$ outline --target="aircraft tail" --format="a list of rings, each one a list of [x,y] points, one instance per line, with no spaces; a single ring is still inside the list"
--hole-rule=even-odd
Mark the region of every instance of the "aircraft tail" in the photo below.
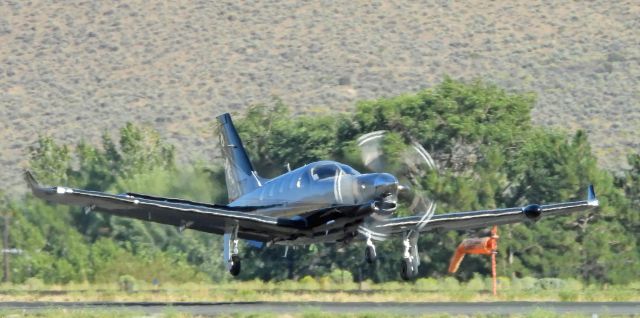
[[[261,186],[261,178],[257,175],[242,144],[241,140],[234,126],[230,114],[226,113],[217,117],[219,126],[220,144],[222,153],[224,160],[225,173],[229,202],[231,202],[246,193],[252,191]]]

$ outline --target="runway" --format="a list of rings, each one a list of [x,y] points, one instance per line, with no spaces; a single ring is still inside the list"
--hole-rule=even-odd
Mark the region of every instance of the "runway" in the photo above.
[[[176,302],[172,303],[158,302],[0,302],[0,311],[14,310],[35,311],[50,309],[82,309],[123,310],[141,312],[149,314],[166,312],[168,310],[197,315],[210,315],[236,313],[299,313],[307,311],[314,311],[348,313],[388,313],[410,315],[445,313],[456,315],[473,314],[516,314],[529,313],[539,309],[559,313],[577,313],[591,315],[640,315],[640,302],[412,302],[408,303],[392,302],[256,302]]]

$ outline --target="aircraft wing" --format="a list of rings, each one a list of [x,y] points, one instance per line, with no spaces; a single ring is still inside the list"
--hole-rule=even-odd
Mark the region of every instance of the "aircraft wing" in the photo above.
[[[303,233],[306,225],[295,219],[272,217],[251,213],[250,208],[233,208],[220,205],[200,203],[177,199],[173,199],[130,193],[116,195],[102,192],[75,189],[64,187],[45,187],[40,185],[28,170],[25,174],[25,178],[33,194],[37,197],[50,202],[85,207],[85,212],[96,210],[119,216],[177,226],[181,230],[187,228],[210,233],[223,234],[225,226],[238,225],[238,238],[267,242],[276,239],[288,238]]]
[[[543,205],[530,205],[522,207],[475,211],[449,213],[434,215],[421,229],[421,231],[427,231],[437,229],[454,230],[485,227],[494,225],[498,225],[522,222],[529,220],[534,221],[540,218],[555,215],[562,215],[580,211],[587,211],[598,207],[599,203],[596,197],[593,186],[589,186],[586,200]],[[394,218],[382,221],[375,226],[372,230],[388,233],[401,233],[416,228],[421,220],[421,216],[411,216],[407,217]]]

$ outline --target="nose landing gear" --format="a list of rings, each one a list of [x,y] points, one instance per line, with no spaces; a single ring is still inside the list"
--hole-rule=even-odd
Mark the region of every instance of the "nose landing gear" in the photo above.
[[[372,264],[376,261],[377,257],[375,246],[372,241],[370,236],[369,236],[366,243],[367,245],[365,249],[365,260],[368,264]]]
[[[409,231],[405,236],[403,240],[404,250],[403,260],[401,261],[401,265],[400,274],[402,279],[406,281],[410,280],[417,276],[418,272],[418,267],[420,264],[417,245],[417,241],[418,237],[417,232],[413,231]]]
[[[238,242],[237,234],[238,232],[238,225],[234,225],[226,228],[223,236],[224,242],[224,256],[224,261],[229,272],[233,276],[239,275],[241,268],[241,263],[239,255]]]

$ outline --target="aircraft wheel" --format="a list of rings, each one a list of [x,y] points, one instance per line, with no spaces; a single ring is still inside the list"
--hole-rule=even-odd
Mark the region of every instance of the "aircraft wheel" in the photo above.
[[[241,270],[241,264],[240,257],[237,255],[232,255],[231,260],[231,267],[229,271],[232,276],[238,276]]]
[[[401,270],[400,275],[401,273],[401,278],[406,281],[410,280],[414,277],[415,273],[413,269],[412,262],[407,258],[406,258],[401,261]]]
[[[375,262],[377,257],[376,252],[373,246],[366,246],[365,251],[365,259],[367,263],[372,264]]]

